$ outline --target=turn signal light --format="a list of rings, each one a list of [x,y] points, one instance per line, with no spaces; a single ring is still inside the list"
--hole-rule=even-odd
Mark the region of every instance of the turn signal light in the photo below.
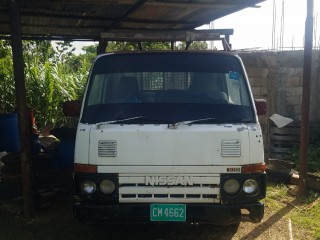
[[[241,172],[245,174],[254,173],[262,173],[266,171],[266,167],[265,163],[261,163],[263,164],[258,164],[246,165],[242,166],[241,171]]]
[[[97,167],[96,165],[80,164],[74,164],[74,172],[90,173],[97,173]]]

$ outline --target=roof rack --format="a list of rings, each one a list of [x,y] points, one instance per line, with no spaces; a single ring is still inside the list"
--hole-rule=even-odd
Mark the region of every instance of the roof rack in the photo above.
[[[106,32],[101,33],[101,39],[104,41],[116,41],[135,42],[139,43],[140,50],[143,50],[141,42],[171,42],[171,48],[173,51],[173,44],[177,41],[186,42],[186,46],[185,50],[187,50],[192,42],[197,41],[215,41],[217,40],[222,41],[222,44],[225,51],[231,51],[230,37],[233,33],[233,29],[212,29],[210,30],[163,30],[156,31],[150,30],[118,30]]]

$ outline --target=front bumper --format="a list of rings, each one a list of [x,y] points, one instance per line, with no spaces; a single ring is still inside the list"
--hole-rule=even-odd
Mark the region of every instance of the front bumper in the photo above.
[[[206,204],[186,204],[187,222],[209,223],[219,225],[227,225],[236,224],[242,221],[260,222],[262,220],[264,213],[264,207],[263,203],[257,202],[256,203],[244,204],[228,205]],[[150,222],[150,204],[113,204],[103,205],[84,203],[79,202],[74,204],[73,211],[75,217],[82,220],[93,221],[102,221],[115,223],[138,222]],[[247,214],[241,213],[241,210],[246,210]]]

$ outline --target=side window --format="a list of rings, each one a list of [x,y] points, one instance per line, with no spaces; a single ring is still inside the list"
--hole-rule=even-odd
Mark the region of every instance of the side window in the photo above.
[[[229,96],[229,102],[236,105],[244,105],[248,106],[250,105],[249,101],[246,87],[242,75],[238,72],[231,71],[228,73],[226,73],[226,80]]]
[[[106,75],[102,74],[103,75],[95,75],[91,86],[90,94],[88,97],[88,106],[104,103],[106,94],[108,81],[107,82]]]
[[[102,87],[103,83],[103,75],[95,75],[93,80],[92,83],[91,88],[90,95],[88,98],[88,106],[91,106],[100,103],[103,97],[104,88]]]

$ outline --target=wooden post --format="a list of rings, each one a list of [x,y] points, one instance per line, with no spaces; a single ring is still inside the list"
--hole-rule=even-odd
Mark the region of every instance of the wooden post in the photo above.
[[[192,43],[191,41],[187,41],[186,43],[185,50],[188,50],[190,46]]]
[[[22,171],[23,200],[24,206],[24,214],[27,220],[31,220],[34,216],[34,203],[33,198],[32,175],[31,153],[30,130],[29,118],[27,106],[26,101],[26,91],[24,75],[24,66],[22,44],[21,25],[21,21],[19,9],[19,5],[18,0],[10,0],[10,15],[11,39],[13,59],[14,75],[15,80],[16,102],[17,106],[20,138],[20,142],[21,150],[20,155]]]
[[[139,41],[138,44],[139,50],[142,51],[143,51],[143,47],[142,42]]]
[[[100,39],[99,44],[97,48],[97,55],[105,53],[106,49],[106,48],[108,45],[108,41],[103,39]]]
[[[174,46],[175,42],[173,41],[171,41],[171,51],[175,50],[174,49]]]
[[[310,87],[312,59],[313,35],[313,0],[307,0],[307,16],[305,26],[305,35],[304,58],[303,81],[302,103],[301,108],[302,117],[301,124],[300,149],[299,175],[299,195],[305,195],[307,192],[307,161],[309,138],[309,123],[310,101]]]

